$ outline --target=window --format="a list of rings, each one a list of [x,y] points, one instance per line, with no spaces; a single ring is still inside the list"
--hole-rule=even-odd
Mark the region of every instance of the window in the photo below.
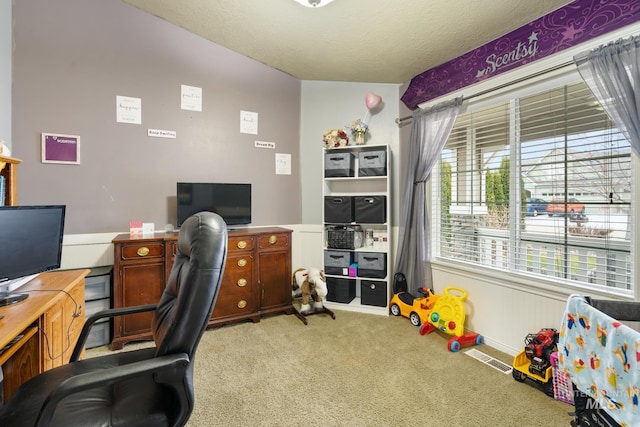
[[[433,176],[434,248],[437,257],[519,274],[551,278],[557,281],[625,292],[631,291],[632,264],[631,193],[632,182],[631,151],[629,144],[610,121],[584,83],[579,82],[515,99],[459,115]]]

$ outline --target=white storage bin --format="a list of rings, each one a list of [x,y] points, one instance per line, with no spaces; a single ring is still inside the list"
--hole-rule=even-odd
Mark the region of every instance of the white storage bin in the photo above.
[[[110,286],[109,279],[105,280],[102,277],[98,278],[85,278],[85,299],[86,301],[98,299],[107,298],[110,296]],[[92,279],[98,279],[96,280],[90,280]]]
[[[101,346],[109,344],[111,340],[110,326],[110,322],[101,322],[93,325],[90,333],[87,338],[85,348],[92,348]]]
[[[87,301],[110,297],[111,289],[111,267],[102,267],[100,268],[91,269],[89,274],[85,279],[85,301]]]
[[[95,300],[91,301],[86,301],[85,306],[86,319],[93,315],[102,310],[109,309],[110,307],[110,299],[106,298],[106,299]]]

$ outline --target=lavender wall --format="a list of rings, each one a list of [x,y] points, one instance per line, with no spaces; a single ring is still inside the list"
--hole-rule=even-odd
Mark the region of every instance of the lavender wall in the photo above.
[[[368,120],[369,130],[367,134],[366,145],[389,145],[391,152],[391,173],[392,195],[396,195],[397,185],[401,171],[397,167],[401,154],[399,149],[398,130],[395,120],[398,116],[398,101],[399,97],[398,84],[322,81],[302,81],[301,155],[304,174],[302,181],[302,207],[303,224],[321,224],[323,205],[323,181],[324,173],[322,167],[324,151],[322,140],[322,134],[329,129],[340,128],[366,115],[365,97],[367,93],[372,92],[382,97],[383,105]],[[392,196],[393,211],[391,215],[392,225],[396,223],[398,207],[394,200]]]
[[[126,231],[130,220],[153,221],[158,229],[175,222],[175,185],[177,181],[249,182],[253,184],[253,225],[297,224],[301,222],[299,143],[301,82],[295,78],[214,44],[175,26],[115,0],[21,0],[13,6],[15,52],[13,60],[13,156],[23,159],[19,172],[19,200],[21,204],[67,204],[67,234]],[[42,132],[81,135],[81,165],[41,164],[40,136]],[[142,125],[116,123],[116,99],[118,95],[142,98]],[[203,88],[203,112],[180,110],[180,88],[182,84]],[[240,109],[259,113],[258,136],[239,133]],[[275,153],[291,153],[292,175],[275,175]],[[149,128],[176,131],[177,139],[149,138],[146,133]],[[276,149],[254,148],[255,140],[275,142]]]
[[[3,58],[0,62],[0,139],[3,139],[6,146],[11,147],[11,68],[12,64],[11,55],[12,38],[11,29],[11,16],[12,4],[11,0],[0,0],[0,58]]]

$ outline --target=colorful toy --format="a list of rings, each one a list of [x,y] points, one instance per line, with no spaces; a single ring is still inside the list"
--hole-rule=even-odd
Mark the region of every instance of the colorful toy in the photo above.
[[[448,350],[454,352],[459,351],[462,346],[470,344],[480,345],[484,344],[484,338],[481,334],[474,333],[464,334],[464,324],[466,316],[466,312],[464,302],[468,294],[465,290],[455,287],[446,287],[443,295],[439,297],[433,306],[427,322],[424,322],[420,329],[420,334],[425,335],[430,333],[436,329],[453,336],[448,343]]]
[[[525,339],[525,348],[514,357],[512,373],[513,378],[519,382],[523,382],[528,378],[539,384],[541,384],[545,393],[552,397],[554,396],[553,381],[553,369],[551,361],[551,357],[552,353],[557,351],[558,333],[555,329],[545,328],[534,334],[528,334]]]
[[[390,312],[395,316],[402,316],[408,318],[414,326],[419,326],[424,323],[427,322],[432,308],[440,295],[436,295],[428,288],[421,288],[417,290],[423,297],[416,297],[407,291],[406,279],[402,273],[396,273],[394,280],[394,295],[390,302]]]

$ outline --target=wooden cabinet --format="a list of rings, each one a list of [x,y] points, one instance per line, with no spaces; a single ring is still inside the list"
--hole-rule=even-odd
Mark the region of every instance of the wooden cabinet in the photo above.
[[[114,245],[114,274],[113,289],[114,307],[124,307],[157,303],[164,289],[166,273],[165,268],[165,249],[172,246],[159,237],[132,239],[129,234],[117,236],[113,241]],[[112,346],[114,350],[121,349],[126,342],[150,338],[150,326],[153,313],[139,313],[125,316],[118,316],[113,319],[113,335]]]
[[[68,363],[74,347],[79,337],[85,319],[84,286],[84,278],[90,270],[61,270],[52,272],[42,273],[22,287],[19,291],[28,293],[29,297],[22,302],[12,305],[0,307],[0,315],[5,316],[0,323],[0,349],[16,338],[20,338],[0,354],[0,365],[4,374],[4,396],[7,400],[18,386],[36,375],[49,369]]]
[[[23,336],[20,341],[13,345],[9,350],[13,350],[12,355],[5,351],[0,359],[4,377],[3,389],[4,393],[4,400],[6,401],[20,385],[41,372],[41,366],[39,366],[43,356],[39,344],[37,327],[33,326],[22,332]]]
[[[211,327],[248,320],[258,323],[262,316],[278,313],[295,314],[291,298],[291,230],[277,227],[228,229],[228,247],[227,260],[219,294],[209,325]],[[128,234],[119,235],[114,240],[114,307],[121,307],[153,303],[159,300],[171,270],[176,251],[178,233],[159,233],[150,238],[133,238]],[[120,349],[126,342],[150,339],[151,314],[147,313],[143,315],[128,316],[119,321],[114,320],[114,335],[111,348]]]
[[[291,296],[291,230],[276,227],[251,229],[235,229],[229,231],[227,262],[220,291],[209,326],[221,325],[246,320],[257,322],[264,316],[277,313],[294,314]]]
[[[13,206],[18,204],[17,195],[17,166],[23,161],[13,158],[0,155],[0,175],[2,178],[0,181],[4,180],[4,186],[0,185],[0,189],[3,188],[3,192],[0,195],[6,206]]]
[[[41,371],[45,371],[68,363],[70,355],[83,327],[85,317],[84,298],[84,286],[77,286],[69,291],[68,297],[44,313],[40,320],[40,337],[39,341],[41,346],[40,353],[50,355],[41,360]]]
[[[258,275],[258,279],[261,305],[260,310],[263,315],[282,311],[291,308],[291,282],[292,278],[291,259],[291,233],[273,232],[271,233],[265,233],[258,236],[258,262],[259,266]],[[289,315],[292,312],[287,311]]]

